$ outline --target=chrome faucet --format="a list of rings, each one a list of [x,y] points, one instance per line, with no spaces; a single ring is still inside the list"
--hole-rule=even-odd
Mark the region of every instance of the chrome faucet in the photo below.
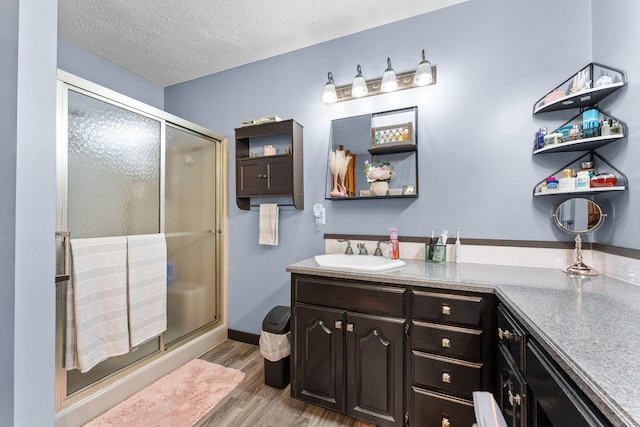
[[[353,250],[352,249],[350,240],[346,239],[339,239],[336,241],[341,242],[347,242],[347,246],[345,252],[345,254],[353,254]]]
[[[366,248],[364,243],[358,243],[357,246],[359,251],[359,255],[368,255],[368,252]]]
[[[381,251],[380,245],[381,243],[388,244],[390,243],[387,241],[378,241],[377,244],[377,246],[374,252],[374,256],[383,256],[382,249]]]

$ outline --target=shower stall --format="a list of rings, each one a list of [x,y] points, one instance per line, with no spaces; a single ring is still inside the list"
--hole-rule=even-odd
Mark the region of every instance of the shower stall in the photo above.
[[[57,302],[56,349],[57,412],[104,390],[117,381],[121,382],[141,368],[188,347],[190,342],[226,325],[223,315],[224,247],[223,237],[226,185],[225,149],[221,135],[66,73],[58,71],[57,200],[57,257],[56,294]],[[144,343],[125,354],[107,359],[85,373],[64,367],[65,337],[67,314],[67,291],[72,285],[70,239],[147,234],[165,233],[167,249],[167,329],[161,336]]]

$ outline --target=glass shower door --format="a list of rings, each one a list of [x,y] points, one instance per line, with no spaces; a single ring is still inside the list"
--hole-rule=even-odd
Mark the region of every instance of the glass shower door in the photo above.
[[[66,147],[59,147],[66,164],[66,180],[62,177],[62,184],[58,194],[61,216],[58,220],[61,229],[70,231],[72,238],[119,236],[156,233],[160,232],[161,133],[162,125],[161,121],[74,90],[68,90],[67,131]],[[103,361],[88,372],[82,373],[78,370],[67,370],[66,396],[70,395],[99,380],[159,350],[160,340],[156,339],[143,344],[135,351]]]
[[[167,238],[168,261],[167,330],[165,334],[165,342],[168,346],[197,330],[218,320],[218,303],[219,299],[216,283],[216,210],[216,146],[214,141],[187,130],[167,124],[166,131],[165,168],[165,234]]]

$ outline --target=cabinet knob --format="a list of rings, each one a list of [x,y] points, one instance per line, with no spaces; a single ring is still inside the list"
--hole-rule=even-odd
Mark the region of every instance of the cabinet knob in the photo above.
[[[451,376],[449,372],[443,372],[442,375],[442,382],[445,383],[449,384],[451,381]]]
[[[450,348],[450,339],[448,338],[442,338],[441,343],[442,348]]]
[[[516,405],[521,405],[521,397],[519,394],[515,394],[515,396],[510,389],[508,392],[509,396],[509,403],[510,403],[512,407]]]
[[[451,427],[451,424],[449,418],[446,416],[442,416],[441,426],[444,427]]]
[[[353,332],[354,328],[354,325],[352,323],[348,323],[346,328],[347,332]]]
[[[445,304],[443,304],[442,307],[442,314],[445,315],[450,315],[451,313],[451,307],[449,305]]]
[[[504,331],[500,328],[498,328],[498,335],[500,340],[506,340],[517,339],[517,335],[514,333],[512,333],[508,330],[504,330]]]
[[[335,324],[335,329],[342,329],[342,321],[336,321]]]

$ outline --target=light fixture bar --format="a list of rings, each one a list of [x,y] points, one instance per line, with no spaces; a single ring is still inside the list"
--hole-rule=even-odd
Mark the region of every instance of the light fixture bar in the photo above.
[[[398,88],[394,91],[404,90],[413,88],[426,87],[424,86],[419,86],[414,83],[415,71],[413,71],[397,75]],[[336,102],[341,102],[359,98],[352,96],[352,84],[348,84],[340,87],[336,87],[337,98]],[[367,97],[377,95],[384,94],[381,89],[382,78],[370,81],[367,82],[368,93],[361,97]],[[432,82],[428,86],[436,83],[436,66],[431,66],[433,78]]]

